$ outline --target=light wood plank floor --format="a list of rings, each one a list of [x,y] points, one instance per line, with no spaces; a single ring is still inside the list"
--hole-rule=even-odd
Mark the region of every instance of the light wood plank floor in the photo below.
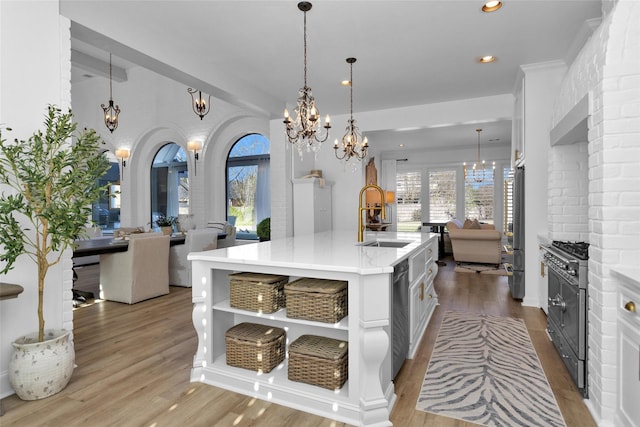
[[[76,357],[77,367],[69,384],[63,391],[49,398],[30,402],[22,401],[14,395],[3,399],[5,414],[0,419],[2,427],[17,426],[243,426],[340,427],[344,424],[199,383],[189,383],[189,373],[197,343],[191,316],[191,289],[172,287],[169,295],[130,306],[113,302],[102,302],[74,310]],[[510,297],[506,277],[453,272],[453,263],[449,259],[446,267],[441,267],[435,283],[440,302],[428,327],[415,359],[406,362],[396,381],[397,401],[390,418],[395,426],[452,426],[460,427],[472,424],[415,410],[415,404],[442,318],[447,310],[467,311],[523,318],[568,426],[596,426],[556,352],[545,334],[545,315],[540,309],[522,307]]]

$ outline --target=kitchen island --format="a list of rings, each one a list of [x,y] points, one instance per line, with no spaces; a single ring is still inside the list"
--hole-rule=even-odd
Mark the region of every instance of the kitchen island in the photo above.
[[[410,337],[406,357],[411,358],[438,300],[432,283],[437,271],[437,235],[431,233],[371,232],[366,234],[364,243],[357,243],[354,234],[341,231],[332,231],[194,253],[187,258],[192,261],[193,323],[197,334],[198,344],[190,379],[347,423],[360,426],[390,425],[389,415],[395,402],[392,368],[395,336],[393,332],[394,313],[409,318],[405,333]],[[310,334],[348,341],[348,381],[341,389],[334,391],[287,379],[287,359],[269,373],[260,373],[226,365],[225,331],[242,321],[285,328],[287,346],[301,335]],[[290,276],[290,280],[303,277],[348,281],[348,316],[334,324],[287,318],[285,309],[271,314],[257,313],[230,307],[228,273],[252,272]],[[401,292],[406,301],[403,313],[394,302],[394,272],[400,264],[408,265],[406,285]]]

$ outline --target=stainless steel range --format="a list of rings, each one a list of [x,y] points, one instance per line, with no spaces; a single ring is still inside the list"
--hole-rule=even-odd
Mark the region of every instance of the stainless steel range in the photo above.
[[[588,397],[587,382],[587,339],[588,321],[587,312],[588,306],[587,289],[588,278],[587,274],[588,262],[588,243],[579,242],[553,241],[551,246],[545,246],[544,261],[548,268],[548,321],[547,330],[556,348],[563,360],[576,385],[584,397]]]

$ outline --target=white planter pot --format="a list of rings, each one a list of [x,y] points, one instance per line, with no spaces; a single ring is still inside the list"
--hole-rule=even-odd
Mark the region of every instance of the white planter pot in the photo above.
[[[75,354],[73,342],[70,338],[70,331],[60,330],[45,330],[44,342],[38,342],[38,333],[31,334],[18,338],[12,343],[14,350],[9,363],[9,382],[16,393],[22,400],[35,400],[47,397],[57,393],[63,389],[69,382],[74,368]]]

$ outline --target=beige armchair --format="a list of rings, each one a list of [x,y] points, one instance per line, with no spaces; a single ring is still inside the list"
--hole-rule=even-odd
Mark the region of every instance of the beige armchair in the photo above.
[[[128,251],[123,252],[100,255],[100,283],[103,299],[131,304],[169,293],[168,269],[170,237],[157,233],[142,233],[129,235]]]
[[[447,223],[447,228],[451,242],[454,260],[458,263],[462,262],[475,263],[486,263],[499,265],[501,262],[502,249],[500,232],[491,224],[480,224],[480,228],[463,228],[463,224],[459,221],[455,219]]]
[[[169,254],[169,284],[175,286],[192,287],[192,282],[191,277],[192,272],[191,267],[191,263],[187,258],[188,253],[217,249],[217,243],[219,230],[210,228],[204,229],[196,229],[188,230],[186,235],[184,244],[171,246]]]

